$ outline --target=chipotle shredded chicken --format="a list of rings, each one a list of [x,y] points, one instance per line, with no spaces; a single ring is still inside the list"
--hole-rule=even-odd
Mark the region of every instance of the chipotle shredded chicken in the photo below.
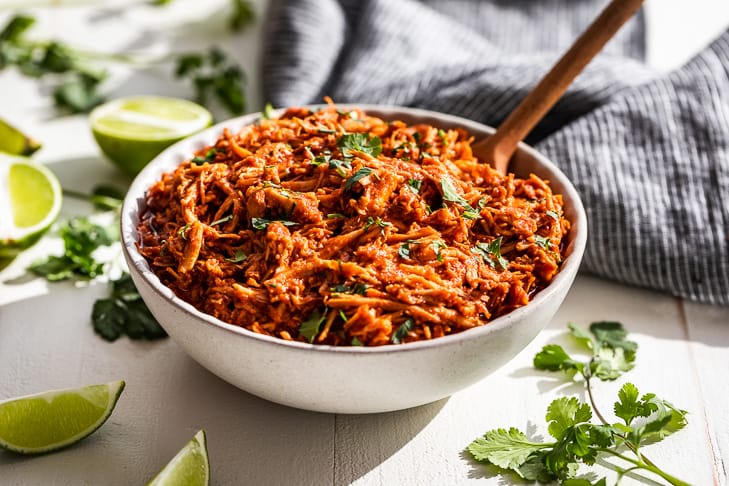
[[[547,182],[533,175],[526,179],[501,175],[471,155],[471,138],[464,130],[384,121],[358,109],[342,112],[332,103],[317,112],[304,108],[290,109],[277,119],[262,119],[234,134],[225,129],[215,145],[203,149],[149,188],[139,227],[139,249],[163,283],[196,308],[221,320],[265,335],[317,344],[374,346],[436,338],[478,326],[525,304],[535,292],[545,287],[558,272],[569,222],[563,216],[562,196],[553,194]]]

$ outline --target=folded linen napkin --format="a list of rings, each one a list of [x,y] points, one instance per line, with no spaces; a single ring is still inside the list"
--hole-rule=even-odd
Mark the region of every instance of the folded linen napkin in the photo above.
[[[729,306],[729,29],[682,68],[665,75],[644,65],[645,40],[643,16],[631,20],[593,61],[527,140],[554,161],[572,180],[585,203],[589,224],[588,244],[582,270],[624,283],[657,289],[692,300]],[[377,103],[419,107],[454,114],[494,126],[500,123],[607,3],[603,0],[275,0],[270,3],[265,43],[263,73],[267,99],[278,107],[322,102],[326,94],[341,103]]]

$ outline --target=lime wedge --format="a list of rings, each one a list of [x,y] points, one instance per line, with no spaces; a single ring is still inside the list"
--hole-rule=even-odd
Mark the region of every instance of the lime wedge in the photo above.
[[[97,430],[110,416],[125,385],[124,380],[105,384],[93,385],[72,389],[56,390],[0,402],[0,447],[22,454],[38,454],[52,451],[74,444]]]
[[[0,152],[16,155],[23,155],[27,156],[32,154],[38,150],[41,146],[39,142],[29,137],[15,127],[0,118]]]
[[[187,100],[172,98],[147,96],[118,99],[97,107],[90,115],[90,123],[94,137],[104,154],[122,170],[131,175],[135,175],[158,154],[170,145],[209,126],[212,122],[212,115],[203,107]]]
[[[205,432],[201,429],[170,461],[146,486],[205,486],[209,484],[209,464]]]
[[[26,158],[0,155],[0,258],[12,258],[24,249],[32,245],[48,230],[59,214],[62,202],[62,191],[58,180],[52,172],[43,165]]]

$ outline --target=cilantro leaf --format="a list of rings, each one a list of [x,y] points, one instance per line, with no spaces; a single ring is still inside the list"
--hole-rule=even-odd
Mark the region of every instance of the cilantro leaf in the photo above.
[[[412,329],[414,325],[414,320],[411,318],[407,318],[395,331],[392,335],[391,342],[395,344],[400,344],[406,338],[408,334]]]
[[[226,261],[233,263],[238,263],[246,260],[247,256],[242,250],[238,249],[237,249],[233,258],[225,258]]]
[[[468,219],[475,219],[479,217],[479,210],[473,208],[466,199],[462,197],[457,191],[453,183],[449,177],[442,177],[440,180],[443,200],[455,203],[465,209],[463,216]]]
[[[438,240],[434,240],[431,244],[431,247],[436,254],[436,258],[438,262],[443,262],[443,256],[441,250],[448,247],[447,246],[443,241]]]
[[[342,177],[346,177],[347,173],[346,171],[352,169],[351,162],[347,160],[334,159],[329,156],[325,155],[324,157],[326,158],[325,162],[328,162],[328,167],[331,169],[335,169],[338,174]]]
[[[299,329],[299,335],[307,339],[309,343],[313,343],[320,330],[321,326],[326,319],[327,309],[325,308],[324,312],[315,311],[311,313],[307,319],[300,324]]]
[[[581,423],[587,422],[592,418],[592,413],[588,404],[582,403],[576,398],[561,397],[552,401],[548,408],[546,419],[550,422],[548,428],[550,435],[557,439],[561,439],[569,428]]]
[[[647,417],[652,412],[651,408],[639,400],[639,392],[636,386],[630,383],[625,383],[618,393],[618,400],[614,405],[614,411],[615,415],[623,420],[628,427],[636,417]]]
[[[338,145],[344,157],[349,158],[353,157],[352,151],[356,151],[365,153],[373,157],[379,156],[382,150],[382,142],[379,136],[374,136],[370,137],[367,133],[349,133],[341,136],[338,140]]]
[[[233,215],[232,214],[223,217],[214,221],[210,223],[210,226],[214,226],[228,222],[232,220],[233,219]]]
[[[177,78],[188,80],[196,92],[196,98],[199,103],[205,105],[209,97],[215,97],[231,114],[242,114],[245,110],[246,104],[244,89],[246,82],[246,76],[239,66],[229,59],[226,53],[218,47],[213,47],[204,54],[198,53],[187,53],[179,55],[175,62],[175,74]]]
[[[49,256],[44,260],[33,263],[27,268],[30,272],[43,277],[50,281],[59,281],[73,278],[86,279],[91,279],[103,273],[105,265],[94,258],[92,253],[101,246],[107,246],[113,243],[113,238],[107,229],[90,221],[84,217],[78,217],[65,222],[61,227],[60,233],[64,244],[64,253],[60,256]]]
[[[572,323],[568,323],[568,327],[570,335],[576,339],[576,341],[589,350],[592,351],[597,347],[594,341],[593,337],[588,331],[583,328]]]
[[[582,372],[584,368],[584,364],[574,360],[567,354],[561,346],[554,344],[548,344],[543,347],[541,351],[534,355],[533,364],[536,369],[551,371],[565,371],[574,375],[575,372]]]
[[[358,182],[362,179],[368,176],[375,170],[368,167],[362,167],[355,172],[351,177],[347,179],[344,186],[344,190],[347,191],[351,190],[354,184]]]
[[[257,229],[266,229],[272,222],[277,222],[285,226],[293,226],[299,224],[296,222],[285,220],[271,220],[264,218],[255,218],[255,217],[251,219],[252,228]]]
[[[551,241],[550,237],[546,236],[535,235],[534,237],[537,244],[539,246],[547,250],[549,250],[549,249],[551,245]]]
[[[409,179],[408,182],[408,187],[414,194],[418,194],[422,185],[422,180],[414,179]]]
[[[502,428],[488,431],[482,437],[475,440],[468,445],[467,450],[478,461],[487,462],[502,468],[518,471],[534,453],[551,446],[548,444],[531,442],[524,433],[512,427],[507,430]]]
[[[113,341],[126,334],[130,339],[143,339],[152,340],[162,338],[168,335],[158,323],[144,303],[128,273],[124,273],[119,279],[112,281],[112,288],[110,297],[97,300],[94,304],[91,317],[95,332],[108,341]]]
[[[500,235],[498,238],[488,243],[479,242],[471,249],[472,253],[476,254],[482,257],[487,264],[496,270],[497,265],[503,270],[507,269],[509,262],[501,256],[501,246],[502,238]]]
[[[405,259],[409,259],[410,257],[410,251],[409,242],[404,242],[406,243],[402,243],[398,250],[398,254],[401,258]]]
[[[232,10],[229,22],[230,28],[234,31],[239,31],[255,22],[255,12],[251,4],[248,0],[231,0]]]
[[[621,323],[610,321],[601,321],[599,322],[594,322],[590,324],[590,330],[595,336],[597,343],[603,346],[607,346],[614,349],[623,349],[627,355],[634,355],[637,348],[637,344],[626,339],[628,333],[624,328]]]

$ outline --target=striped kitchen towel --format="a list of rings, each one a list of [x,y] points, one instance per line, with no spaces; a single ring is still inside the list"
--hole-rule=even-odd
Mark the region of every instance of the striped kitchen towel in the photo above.
[[[692,300],[729,306],[729,30],[682,68],[664,75],[644,65],[645,41],[643,15],[631,20],[594,60],[527,140],[550,158],[570,177],[584,200],[589,222],[588,245],[583,266],[585,271],[628,284],[657,289]],[[267,99],[278,107],[322,102],[326,94],[338,102],[390,104],[425,108],[466,117],[493,126],[498,125],[607,3],[600,0],[273,0],[269,6],[264,57],[264,83]]]

